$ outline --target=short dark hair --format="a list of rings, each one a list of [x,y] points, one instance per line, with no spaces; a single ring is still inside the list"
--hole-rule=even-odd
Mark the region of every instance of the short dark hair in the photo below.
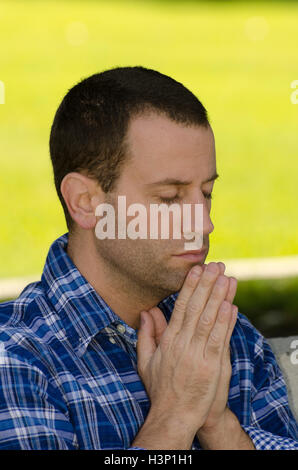
[[[95,74],[81,81],[68,91],[57,110],[51,129],[50,140],[50,154],[53,167],[55,186],[65,214],[66,222],[69,231],[73,230],[73,221],[69,213],[60,189],[61,182],[66,174],[74,171],[81,172],[96,179],[105,193],[115,190],[115,184],[120,175],[121,165],[127,157],[128,151],[125,140],[130,119],[147,111],[152,111],[166,116],[178,123],[208,127],[209,123],[206,109],[195,95],[179,82],[157,71],[139,66],[132,67],[118,67]]]

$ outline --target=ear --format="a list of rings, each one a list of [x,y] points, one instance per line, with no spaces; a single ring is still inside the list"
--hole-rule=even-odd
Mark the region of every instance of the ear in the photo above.
[[[73,220],[82,228],[87,230],[95,228],[96,222],[95,209],[101,200],[101,196],[103,193],[98,183],[94,179],[77,172],[69,172],[63,179],[61,183],[60,189],[66,205]]]

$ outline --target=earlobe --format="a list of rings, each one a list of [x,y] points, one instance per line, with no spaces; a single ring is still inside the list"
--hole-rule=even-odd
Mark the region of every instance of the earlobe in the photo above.
[[[83,215],[77,214],[75,218],[74,216],[74,219],[78,225],[82,228],[86,230],[94,229],[96,225],[96,217],[93,215]]]

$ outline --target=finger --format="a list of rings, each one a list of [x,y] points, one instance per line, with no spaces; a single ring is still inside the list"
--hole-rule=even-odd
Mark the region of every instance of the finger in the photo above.
[[[137,353],[138,365],[138,369],[141,376],[146,368],[150,360],[156,349],[155,335],[154,324],[153,320],[150,314],[145,311],[141,311],[141,317],[140,326],[138,330]]]
[[[226,336],[225,340],[225,344],[224,349],[226,352],[227,353],[229,353],[230,346],[230,342],[231,338],[235,325],[237,321],[238,313],[238,308],[236,305],[232,305],[232,312],[229,325]]]
[[[232,307],[230,303],[224,300],[221,305],[219,309],[216,321],[209,335],[208,340],[205,347],[204,353],[205,357],[216,356],[221,357],[224,348],[226,336],[228,331],[232,313]]]
[[[231,337],[237,320],[238,311],[238,307],[234,305],[232,305],[232,313],[228,330],[226,335],[224,348],[222,356],[222,371],[224,371],[226,377],[229,381],[232,373],[231,355],[230,344]]]
[[[233,277],[229,277],[230,281],[230,283],[229,290],[227,295],[226,300],[232,304],[234,300],[236,294],[237,286],[237,279]],[[220,270],[220,274],[224,275],[226,268],[225,263],[221,262],[216,263],[218,264]]]
[[[222,274],[222,276],[225,272],[226,267],[224,263],[223,262],[219,262],[217,263],[218,265],[220,270],[220,274]]]
[[[202,274],[202,269],[198,264],[189,271],[187,275],[183,285],[175,302],[175,305],[168,326],[168,332],[180,331],[181,329],[186,312],[186,308],[191,297],[195,289]]]
[[[226,300],[232,304],[234,300],[236,294],[237,286],[237,279],[233,277],[229,277],[230,283],[229,289],[227,295]],[[223,262],[219,262],[217,263],[218,265],[220,270],[220,274],[223,275],[225,273],[226,267],[224,263]]]
[[[219,268],[220,274],[224,274],[226,267],[224,263],[222,262],[218,262],[215,264],[217,264]],[[203,264],[202,263],[201,267],[203,270],[209,265],[207,264]]]
[[[157,307],[154,307],[149,310],[149,314],[150,314],[153,320],[154,324],[154,332],[156,345],[158,346],[160,342],[160,340],[165,331],[167,327],[167,322],[165,317],[162,311]]]
[[[233,277],[229,277],[229,289],[226,298],[226,300],[232,304],[234,300],[236,294],[237,288],[237,279]]]
[[[203,311],[197,323],[195,333],[197,338],[203,340],[205,339],[205,343],[206,343],[211,330],[216,321],[219,309],[226,297],[228,291],[229,285],[229,281],[227,277],[223,275],[219,275],[214,285],[209,298]]]
[[[219,268],[217,263],[211,262],[204,270],[204,271],[200,278],[196,288],[193,293],[193,294],[189,300],[186,310],[182,327],[185,332],[193,336],[198,320],[205,307],[216,280],[219,275]]]

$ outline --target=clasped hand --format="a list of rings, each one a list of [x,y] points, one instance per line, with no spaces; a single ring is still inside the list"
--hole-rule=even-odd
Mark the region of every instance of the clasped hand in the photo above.
[[[170,320],[168,325],[161,310],[157,307],[141,312],[141,324],[138,333],[137,353],[138,357],[138,371],[151,401],[151,413],[161,416],[174,413],[177,421],[184,423],[195,434],[214,428],[223,418],[226,409],[231,373],[230,352],[229,348],[230,340],[237,318],[238,309],[233,303],[238,283],[235,278],[224,275],[225,267],[224,263],[210,263],[207,265],[194,267],[190,270],[178,295]]]

